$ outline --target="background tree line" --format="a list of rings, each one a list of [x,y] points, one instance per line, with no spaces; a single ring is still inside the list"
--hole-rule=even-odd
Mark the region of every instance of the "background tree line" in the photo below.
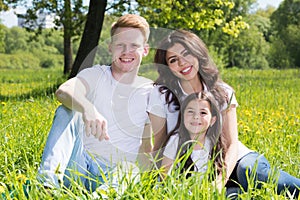
[[[79,55],[89,56],[93,62],[109,62],[109,55],[105,47],[108,43],[110,23],[114,21],[115,16],[119,16],[123,13],[138,13],[147,19],[151,27],[173,29],[181,28],[190,30],[198,34],[206,43],[215,61],[219,68],[233,68],[231,67],[254,69],[279,68],[300,68],[300,0],[284,0],[277,9],[270,7],[254,11],[256,0],[224,0],[202,1],[188,0],[184,1],[170,0],[158,1],[154,0],[118,1],[91,0],[88,8],[83,6],[82,0],[58,0],[54,1],[34,0],[32,6],[23,17],[27,20],[27,30],[14,27],[9,29],[1,25],[0,30],[0,67],[8,67],[12,68],[65,66],[65,73],[69,73],[73,64],[84,65],[84,58],[77,59]],[[54,13],[59,17],[56,21],[56,29],[50,30],[44,30],[33,25],[36,18],[36,12],[41,11],[50,13]],[[7,0],[0,2],[0,9],[4,10],[22,3],[22,0]],[[95,45],[99,47],[97,51],[91,51]],[[87,43],[94,38],[91,45]],[[86,48],[90,52],[82,52]],[[152,61],[150,55],[148,62]],[[92,64],[88,61],[87,66]],[[105,22],[102,24],[103,16]],[[101,36],[99,41],[100,31]]]

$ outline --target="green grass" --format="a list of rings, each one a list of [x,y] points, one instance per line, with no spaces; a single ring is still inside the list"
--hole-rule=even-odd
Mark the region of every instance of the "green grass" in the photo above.
[[[65,80],[62,76],[62,71],[58,69],[24,70],[4,70],[0,69],[0,149],[0,189],[9,197],[9,187],[15,187],[14,198],[19,199],[25,199],[22,184],[26,180],[30,180],[32,187],[29,193],[30,199],[52,199],[36,180],[36,173],[51,124],[55,109],[59,104],[54,97],[53,93],[59,84]],[[300,178],[300,162],[299,158],[300,152],[300,111],[299,107],[300,81],[300,70],[288,70],[280,71],[276,70],[252,71],[232,69],[222,71],[222,78],[235,89],[239,105],[238,110],[239,134],[240,140],[250,148],[265,154],[272,166],[276,166],[295,176]],[[225,199],[224,195],[217,195],[214,191],[211,183],[204,179],[201,184],[196,176],[186,180],[180,177],[168,179],[163,185],[159,185],[152,173],[142,173],[138,182],[128,182],[128,187],[121,198],[126,199]],[[242,199],[284,199],[284,196],[277,196],[274,191],[274,185],[266,182],[261,190],[253,189],[242,195]],[[74,183],[75,187],[71,190],[60,190],[53,194],[54,199],[91,199],[91,195]],[[155,77],[155,73],[146,71],[142,74],[149,77]],[[112,191],[109,195],[114,196]]]

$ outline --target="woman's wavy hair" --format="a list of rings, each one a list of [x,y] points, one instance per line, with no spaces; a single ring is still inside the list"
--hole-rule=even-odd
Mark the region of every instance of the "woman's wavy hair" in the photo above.
[[[208,90],[214,92],[213,94],[221,106],[225,103],[225,93],[223,89],[219,86],[222,81],[219,78],[219,71],[210,57],[206,46],[202,40],[195,34],[191,32],[184,30],[177,30],[172,32],[164,39],[160,43],[156,51],[154,59],[155,64],[158,71],[159,76],[155,82],[156,85],[161,85],[159,90],[162,94],[166,93],[166,101],[168,105],[172,104],[176,105],[176,110],[179,110],[179,102],[184,96],[179,84],[180,79],[174,75],[168,66],[166,58],[167,50],[175,44],[178,43],[184,46],[190,53],[192,55],[198,59],[199,67],[198,75],[203,85],[203,83],[207,86]]]

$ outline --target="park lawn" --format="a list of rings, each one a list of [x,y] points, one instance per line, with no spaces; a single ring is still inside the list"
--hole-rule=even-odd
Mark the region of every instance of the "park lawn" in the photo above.
[[[59,190],[51,197],[36,180],[36,173],[51,124],[55,109],[59,104],[53,94],[58,85],[66,79],[62,77],[62,70],[58,69],[24,70],[8,70],[0,69],[0,149],[1,153],[0,160],[0,192],[9,197],[9,191],[15,191],[11,195],[18,199],[25,198],[22,184],[30,179],[31,187],[29,193],[30,199],[50,199],[54,197],[58,199],[92,199],[91,195],[84,190],[80,185],[74,183],[75,187],[71,190]],[[300,152],[300,111],[299,107],[300,81],[300,71],[295,69],[287,70],[246,70],[232,69],[221,71],[223,80],[232,86],[236,92],[237,99],[239,103],[237,110],[238,114],[239,136],[240,140],[250,148],[265,154],[272,166],[276,166],[300,178],[300,162],[299,158]],[[208,180],[203,180],[200,185],[196,175],[188,180],[180,178],[171,178],[161,187],[151,173],[142,173],[139,182],[129,182],[129,186],[123,194],[122,199],[225,199],[224,194],[219,195],[214,192],[212,186]],[[240,197],[244,200],[253,197],[257,199],[284,199],[284,196],[276,196],[273,183],[266,183],[261,190],[251,189]],[[143,72],[143,75],[153,79],[153,72]],[[115,197],[115,193],[111,192],[110,195]]]

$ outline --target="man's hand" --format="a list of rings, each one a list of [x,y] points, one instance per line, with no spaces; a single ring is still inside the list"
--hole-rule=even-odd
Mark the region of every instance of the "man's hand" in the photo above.
[[[93,135],[101,141],[104,139],[107,140],[109,140],[109,136],[107,133],[107,120],[99,113],[95,107],[88,109],[83,112],[83,120],[85,124],[85,129],[87,137],[88,136]]]

